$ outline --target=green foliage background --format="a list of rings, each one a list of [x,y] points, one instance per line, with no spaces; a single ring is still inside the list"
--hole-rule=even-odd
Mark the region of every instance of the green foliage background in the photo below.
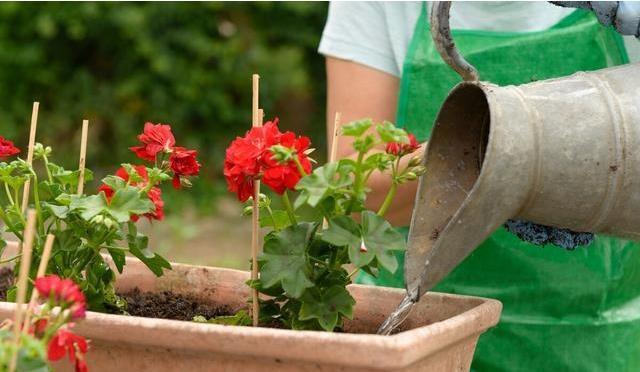
[[[40,100],[39,141],[53,146],[56,160],[70,167],[77,161],[80,125],[83,117],[91,121],[88,166],[96,171],[98,178],[114,170],[119,163],[136,161],[127,148],[135,144],[135,135],[140,132],[145,121],[170,123],[180,145],[196,148],[200,151],[203,168],[202,180],[197,180],[195,193],[184,193],[196,198],[213,196],[226,188],[221,173],[225,147],[233,137],[243,133],[251,123],[251,73],[261,74],[261,103],[268,118],[279,115],[283,129],[293,129],[310,134],[316,148],[324,149],[324,115],[325,79],[323,58],[316,51],[326,17],[327,3],[288,3],[0,3],[0,135],[13,139],[21,148],[26,145],[32,100]]]

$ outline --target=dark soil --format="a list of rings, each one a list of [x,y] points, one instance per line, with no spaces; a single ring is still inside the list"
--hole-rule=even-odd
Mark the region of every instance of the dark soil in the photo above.
[[[190,321],[197,315],[203,316],[208,319],[219,316],[232,315],[232,310],[225,306],[204,304],[195,297],[177,294],[167,291],[157,293],[153,292],[142,292],[137,288],[130,292],[119,295],[127,302],[127,312],[134,316],[177,320]]]
[[[129,293],[119,294],[127,301],[127,310],[131,315],[143,317],[191,321],[195,315],[200,315],[209,319],[213,317],[224,315],[233,315],[229,307],[204,304],[194,297],[176,294],[168,291],[158,293],[142,292],[137,288]],[[0,268],[0,300],[5,300],[7,291],[13,284],[13,269],[4,267],[6,268]]]

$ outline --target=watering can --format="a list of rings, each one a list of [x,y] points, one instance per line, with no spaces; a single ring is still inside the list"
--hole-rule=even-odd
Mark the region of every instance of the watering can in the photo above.
[[[449,19],[450,2],[434,3],[431,13],[431,33],[441,57],[465,80],[451,91],[439,111],[424,158],[428,172],[420,179],[410,230],[405,266],[405,279],[409,298],[414,302],[431,289],[508,219],[522,219],[546,225],[640,240],[640,63],[515,86],[499,86],[479,80],[478,72],[458,52],[450,34]]]

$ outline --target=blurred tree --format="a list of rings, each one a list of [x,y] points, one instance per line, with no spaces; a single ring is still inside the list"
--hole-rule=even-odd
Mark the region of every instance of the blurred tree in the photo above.
[[[76,161],[81,119],[86,117],[92,122],[88,162],[100,176],[113,171],[118,162],[135,161],[126,148],[135,144],[135,135],[140,132],[145,121],[171,123],[181,145],[199,149],[204,166],[202,180],[195,182],[201,192],[223,188],[221,170],[225,147],[232,138],[248,128],[251,114],[251,73],[261,74],[261,102],[268,118],[279,115],[284,129],[295,129],[311,134],[317,148],[324,149],[324,78],[323,61],[316,51],[326,14],[327,3],[288,2],[225,3],[0,3],[0,134],[12,139],[22,146],[26,143],[31,101],[41,101],[38,141],[53,145],[57,157],[70,164]]]

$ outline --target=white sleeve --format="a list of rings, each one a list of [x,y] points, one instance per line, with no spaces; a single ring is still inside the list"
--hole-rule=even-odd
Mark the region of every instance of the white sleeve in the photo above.
[[[382,4],[377,2],[343,1],[332,1],[329,6],[329,11],[327,20],[319,47],[320,54],[356,62],[388,73],[399,77],[400,73],[388,32],[387,22]]]

